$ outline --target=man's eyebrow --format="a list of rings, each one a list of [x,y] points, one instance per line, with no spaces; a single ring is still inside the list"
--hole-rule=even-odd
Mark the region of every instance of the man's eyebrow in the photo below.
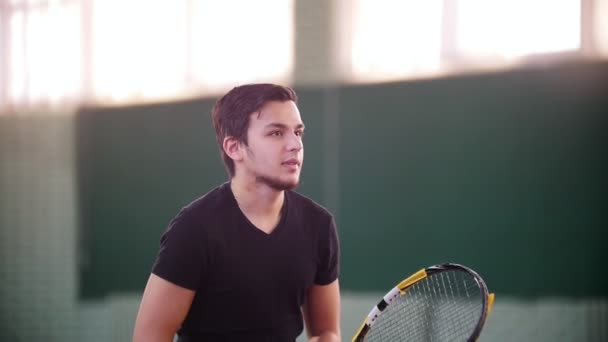
[[[286,124],[280,123],[269,123],[264,127],[265,129],[272,128],[278,128],[285,129],[289,128]],[[295,128],[298,129],[305,129],[305,127],[303,123],[299,123],[301,124],[296,125]]]

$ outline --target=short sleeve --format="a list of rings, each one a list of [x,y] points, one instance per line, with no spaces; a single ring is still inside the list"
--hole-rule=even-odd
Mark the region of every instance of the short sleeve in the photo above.
[[[319,245],[318,264],[317,271],[314,282],[318,285],[326,285],[331,283],[338,278],[339,274],[340,253],[340,249],[338,236],[335,221],[333,217],[330,217],[328,225],[322,228],[319,236],[318,247]]]
[[[203,272],[205,271],[204,248],[205,241],[200,226],[193,221],[191,216],[186,209],[182,209],[175,218],[173,218],[164,234],[161,236],[159,251],[155,262],[152,269],[152,273],[172,283],[185,288],[193,290],[197,289]]]

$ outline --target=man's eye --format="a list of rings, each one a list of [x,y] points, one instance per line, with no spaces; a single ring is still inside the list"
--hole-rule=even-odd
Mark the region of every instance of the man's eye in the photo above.
[[[273,136],[280,136],[283,134],[279,131],[273,131],[268,135]]]
[[[304,133],[303,131],[296,131],[295,133],[296,135],[301,137],[302,135],[303,137]]]

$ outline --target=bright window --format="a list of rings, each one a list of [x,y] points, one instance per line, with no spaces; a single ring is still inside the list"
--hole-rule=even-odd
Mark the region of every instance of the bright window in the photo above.
[[[494,1],[480,0],[459,0],[457,14],[457,45],[460,53],[471,58],[484,57],[511,58],[534,54],[577,50],[580,46],[581,5],[579,0],[536,0],[532,1],[526,0]]]
[[[605,10],[607,0],[517,0],[503,1],[481,0],[428,0],[424,1],[396,0],[336,0],[341,2],[343,18],[347,23],[343,36],[345,51],[349,51],[341,62],[348,65],[342,72],[344,80],[358,82],[378,81],[429,76],[488,67],[504,67],[524,62],[530,57],[549,56],[606,56],[607,36],[603,29],[608,21],[608,14]],[[589,28],[590,46],[582,47],[583,28],[586,23]],[[590,11],[581,10],[586,5]]]
[[[351,72],[355,79],[381,79],[400,78],[407,75],[432,72],[439,70],[440,64],[441,32],[441,14],[442,2],[435,0],[420,1],[416,0],[356,0],[352,11]]]
[[[202,1],[193,3],[192,39],[193,77],[207,88],[218,89],[239,83],[263,81],[270,79],[288,81],[292,72],[294,42],[292,1],[276,0],[253,1],[249,0],[223,0],[221,1]]]
[[[63,101],[74,101],[78,96],[80,85],[80,38],[79,5],[77,1],[51,2],[42,6],[39,1],[32,1],[27,5],[17,6],[9,13],[7,26],[0,23],[3,33],[7,30],[10,34],[9,40],[0,42],[7,45],[2,61],[5,65],[6,75],[2,80],[7,83],[2,85],[5,91],[0,98],[17,106],[23,106],[27,104],[40,104],[53,106]],[[13,0],[14,5],[17,1]]]
[[[186,1],[174,0],[170,1],[150,0],[143,2],[116,0],[99,0],[94,2],[92,13],[92,80],[93,96],[98,99],[113,102],[117,101],[151,99],[176,95],[185,88],[187,39]]]
[[[293,0],[169,0],[0,0],[0,113],[33,108],[57,108],[82,104],[121,103],[213,94],[240,83],[258,81],[290,83],[293,66]]]

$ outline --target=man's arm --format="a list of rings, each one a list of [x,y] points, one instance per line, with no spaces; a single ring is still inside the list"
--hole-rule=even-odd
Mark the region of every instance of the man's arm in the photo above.
[[[195,291],[178,286],[155,275],[151,274],[145,289],[136,319],[133,337],[133,342],[171,342],[186,316],[194,297]]]
[[[340,300],[339,283],[337,279],[328,285],[313,285],[310,289],[308,293],[307,299],[303,307],[303,313],[309,339],[309,342],[327,342],[340,341],[341,337],[340,326]]]

